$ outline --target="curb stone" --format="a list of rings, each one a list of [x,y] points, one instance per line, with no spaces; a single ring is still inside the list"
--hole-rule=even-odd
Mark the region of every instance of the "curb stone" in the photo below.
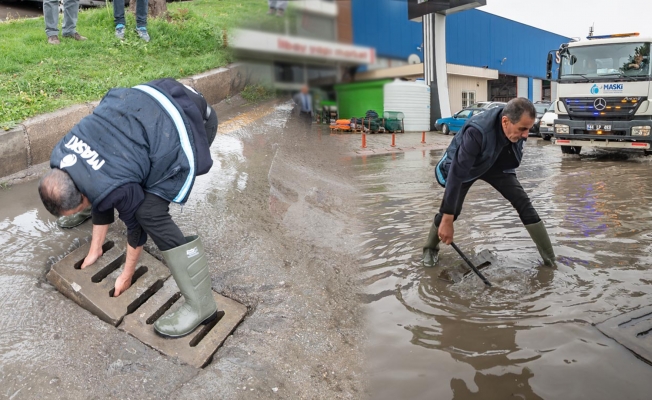
[[[84,117],[90,114],[99,103],[99,100],[68,107],[54,112],[40,115],[29,119],[7,131],[0,130],[0,178],[6,177],[41,163],[49,161],[51,151],[59,140],[76,124]],[[250,67],[240,63],[235,63],[228,66],[215,69],[190,77],[179,79],[179,81],[193,88],[204,95],[209,104],[215,104],[227,97],[237,95],[247,84],[255,82]]]

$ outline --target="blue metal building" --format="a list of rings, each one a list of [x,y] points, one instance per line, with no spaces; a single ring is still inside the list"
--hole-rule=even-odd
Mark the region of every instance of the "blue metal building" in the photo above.
[[[492,84],[496,87],[513,84],[517,87],[507,97],[526,96],[533,100],[540,100],[554,95],[554,88],[545,79],[546,66],[545,62],[548,51],[560,48],[560,44],[570,42],[569,38],[475,9],[450,15],[446,19],[446,63],[498,71],[499,80],[490,80],[486,99],[479,98],[475,100],[492,100]],[[416,54],[423,60],[423,31],[421,22],[409,21],[407,15],[407,2],[399,0],[352,0],[351,4],[353,43],[376,48],[379,64],[369,69],[406,65],[409,55]],[[548,88],[547,92],[537,87]]]

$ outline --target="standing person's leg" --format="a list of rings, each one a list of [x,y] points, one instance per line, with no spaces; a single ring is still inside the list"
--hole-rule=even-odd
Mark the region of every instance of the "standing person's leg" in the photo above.
[[[439,226],[442,216],[439,212],[435,217],[431,226],[427,240],[423,248],[423,260],[422,262],[424,267],[434,267],[438,260],[439,245],[440,241],[438,233]],[[456,221],[461,212],[465,198],[470,188],[475,181],[467,183],[463,184],[458,199],[456,207],[457,213],[453,216]],[[443,207],[443,198],[441,204]]]
[[[125,23],[126,25],[125,16],[125,9],[124,0],[114,0],[113,3],[114,18],[115,30],[115,36],[119,39],[124,39]]]
[[[45,23],[45,31],[48,38],[48,43],[56,45],[60,43],[58,36],[59,32],[58,27],[59,17],[58,4],[59,4],[58,0],[43,0],[43,11]]]
[[[276,15],[279,16],[279,17],[284,15],[285,10],[287,6],[287,0],[277,0],[275,5],[276,11]]]
[[[150,42],[150,37],[146,28],[147,24],[148,0],[136,0],[136,17],[137,27],[136,29],[139,37],[146,42]]]
[[[268,0],[268,3],[269,9],[267,14],[270,15],[274,14],[275,12],[275,5],[277,0]]]
[[[527,194],[518,180],[515,174],[498,172],[499,173],[492,173],[482,177],[481,179],[488,183],[498,191],[503,197],[509,201],[517,212],[522,222],[530,235],[546,265],[554,265],[555,255],[549,236],[545,227],[537,212],[534,208]]]
[[[202,242],[198,236],[192,236],[184,237],[181,231],[173,221],[169,213],[169,202],[151,193],[146,193],[144,202],[136,212],[136,218],[145,232],[150,235],[162,254],[180,291],[184,297],[185,303],[176,311],[160,318],[153,324],[157,333],[166,337],[180,337],[191,333],[196,327],[217,317],[217,307],[212,292],[211,279]]]
[[[62,29],[62,33],[63,37],[68,37],[80,41],[86,40],[86,37],[82,36],[77,32],[76,27],[78,18],[79,4],[79,0],[64,0],[64,19]]]

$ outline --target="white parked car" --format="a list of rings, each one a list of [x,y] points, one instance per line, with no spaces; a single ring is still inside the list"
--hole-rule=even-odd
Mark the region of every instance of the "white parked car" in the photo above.
[[[558,117],[554,109],[554,102],[547,110],[541,118],[539,126],[539,134],[543,140],[550,140],[553,134],[554,128],[554,121]]]

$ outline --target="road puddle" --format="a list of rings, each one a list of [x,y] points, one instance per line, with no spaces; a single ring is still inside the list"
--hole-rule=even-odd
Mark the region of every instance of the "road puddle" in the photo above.
[[[412,399],[599,398],[644,398],[652,387],[652,368],[610,339],[600,334],[591,324],[649,303],[652,292],[651,224],[652,177],[650,161],[640,156],[624,160],[596,154],[580,157],[562,157],[558,148],[539,141],[527,144],[524,165],[517,171],[520,180],[548,228],[559,260],[557,269],[540,266],[537,250],[510,204],[488,185],[480,182],[469,191],[462,215],[455,225],[455,241],[465,251],[472,254],[488,248],[498,257],[498,262],[482,271],[496,287],[488,288],[474,275],[453,286],[437,279],[442,266],[427,270],[420,266],[421,248],[444,191],[434,181],[433,168],[443,152],[407,152],[403,154],[371,157],[357,162],[365,226],[361,256],[361,267],[369,331],[368,353],[373,397],[379,399],[408,398]],[[463,262],[451,247],[442,247],[440,265],[458,264]]]

